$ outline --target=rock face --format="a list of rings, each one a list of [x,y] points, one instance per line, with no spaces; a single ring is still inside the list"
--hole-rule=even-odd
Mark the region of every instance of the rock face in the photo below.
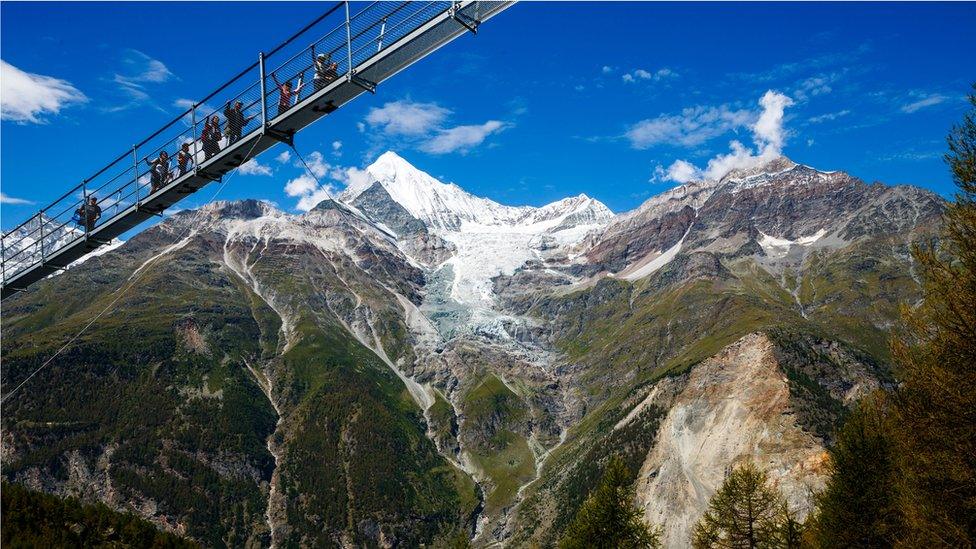
[[[479,545],[554,545],[615,452],[638,477],[638,500],[649,520],[665,525],[668,544],[680,547],[729,466],[754,459],[803,511],[822,480],[821,457],[847,407],[872,390],[891,384],[886,338],[900,303],[919,298],[908,247],[937,229],[943,202],[917,187],[868,185],[843,173],[819,171],[782,158],[715,181],[691,182],[651,198],[635,211],[615,216],[601,203],[582,194],[539,207],[502,205],[431,177],[392,152],[368,166],[363,182],[297,216],[258,201],[221,202],[179,213],[123,244],[4,303],[3,378],[15,384],[111,303],[113,313],[99,318],[69,352],[38,375],[3,408],[3,478],[132,511],[209,546],[330,545],[415,546],[461,528]]]
[[[682,391],[676,397],[660,426],[655,446],[641,466],[637,483],[637,500],[649,522],[664,525],[664,544],[669,547],[687,547],[695,524],[707,507],[709,499],[721,485],[728,470],[744,462],[753,462],[768,474],[771,481],[787,494],[792,504],[804,517],[811,507],[810,495],[823,487],[826,453],[822,442],[798,424],[792,410],[788,380],[773,352],[774,343],[764,334],[750,334],[693,368]]]

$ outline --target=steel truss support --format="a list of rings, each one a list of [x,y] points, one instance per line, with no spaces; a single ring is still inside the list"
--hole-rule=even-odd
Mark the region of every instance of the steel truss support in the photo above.
[[[477,19],[464,14],[460,9],[460,2],[456,1],[450,9],[450,14],[452,18],[462,26],[474,34],[476,34],[479,26],[481,22]]]

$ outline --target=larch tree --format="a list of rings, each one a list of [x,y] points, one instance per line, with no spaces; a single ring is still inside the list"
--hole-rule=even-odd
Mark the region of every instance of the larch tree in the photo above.
[[[896,507],[894,461],[891,414],[884,393],[879,393],[863,400],[847,419],[830,451],[831,474],[823,491],[817,496],[817,510],[811,521],[811,537],[819,547],[890,547],[899,537],[901,521]]]
[[[712,496],[707,510],[698,523],[693,533],[692,544],[695,549],[780,547],[779,542],[782,524],[783,498],[777,490],[769,485],[766,474],[750,462],[736,468],[728,475],[720,489]]]
[[[892,344],[901,384],[896,392],[899,504],[905,523],[905,533],[901,543],[907,546],[973,547],[976,543],[976,88],[975,84],[969,100],[973,107],[947,137],[949,151],[945,157],[959,191],[947,208],[940,242],[915,247],[914,255],[923,284],[924,299],[918,307],[903,307],[905,330]]]
[[[651,528],[642,520],[640,510],[633,505],[634,493],[631,476],[622,460],[614,455],[609,461],[599,486],[590,494],[579,510],[559,544],[560,549],[640,549],[660,547],[660,535],[658,531]]]

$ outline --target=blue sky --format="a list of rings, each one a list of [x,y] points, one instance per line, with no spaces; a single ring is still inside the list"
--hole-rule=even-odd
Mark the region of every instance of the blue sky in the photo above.
[[[628,210],[679,181],[745,159],[780,151],[794,160],[825,170],[845,170],[867,181],[918,184],[949,197],[954,189],[941,158],[946,131],[967,109],[965,98],[976,75],[976,3],[819,3],[782,4],[522,3],[515,6],[484,25],[477,36],[464,36],[381,85],[375,96],[364,95],[298,135],[296,144],[336,188],[385,149],[393,149],[426,172],[503,203],[539,205],[582,192],[598,198],[615,211]],[[8,229],[181,112],[178,100],[200,98],[320,13],[323,3],[3,3],[0,7],[3,121],[0,127],[1,226]],[[291,211],[314,196],[287,184],[303,175],[292,159],[282,162],[280,145],[260,156],[258,173],[236,175],[220,198],[264,197]],[[211,196],[210,187],[180,204],[189,208]]]

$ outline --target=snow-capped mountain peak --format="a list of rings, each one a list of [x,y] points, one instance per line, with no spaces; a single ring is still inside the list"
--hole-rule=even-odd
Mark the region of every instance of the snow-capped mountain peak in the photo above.
[[[521,206],[507,206],[486,198],[474,196],[455,184],[442,182],[414,166],[392,151],[387,151],[378,157],[366,170],[368,177],[357,184],[349,187],[340,195],[343,201],[352,202],[364,192],[375,184],[381,185],[391,198],[413,216],[434,229],[457,231],[467,224],[479,226],[519,226],[527,228],[533,226],[540,231],[549,230],[572,223],[573,225],[606,223],[613,216],[612,212],[602,203],[583,194],[563,199],[541,207]]]

